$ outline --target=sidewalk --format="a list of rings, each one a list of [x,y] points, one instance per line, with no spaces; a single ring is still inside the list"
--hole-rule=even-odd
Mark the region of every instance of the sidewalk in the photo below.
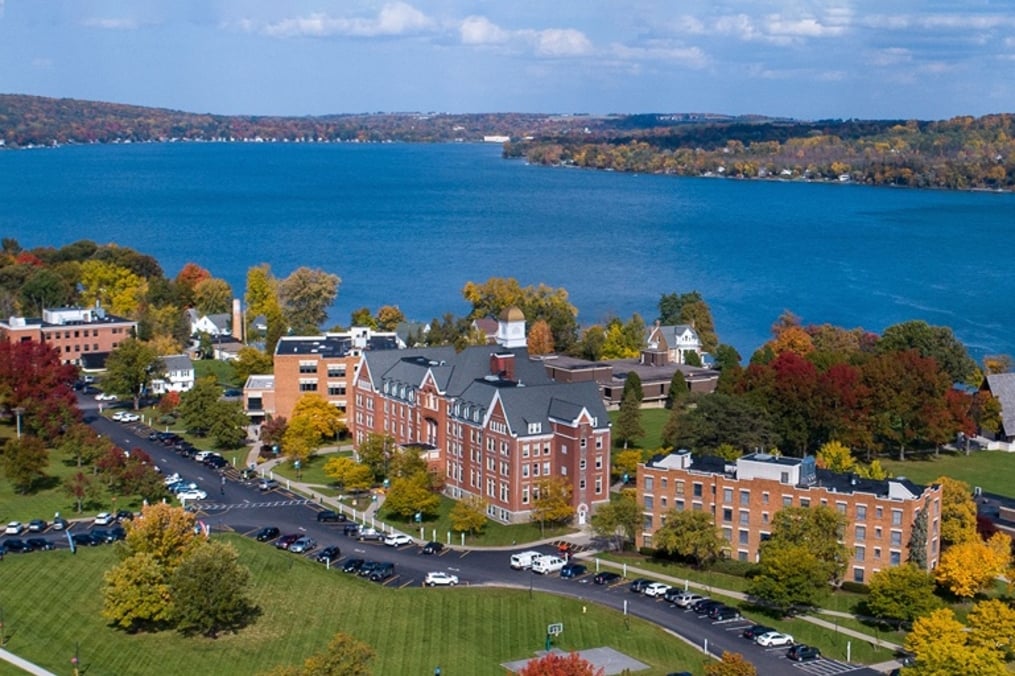
[[[0,659],[11,664],[25,672],[38,676],[56,676],[54,673],[44,669],[4,649],[0,648]]]

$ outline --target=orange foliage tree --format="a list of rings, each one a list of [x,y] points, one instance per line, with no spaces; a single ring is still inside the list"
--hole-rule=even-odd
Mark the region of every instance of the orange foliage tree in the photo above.
[[[519,676],[604,676],[605,672],[603,668],[597,669],[589,662],[573,652],[567,655],[551,652],[541,658],[528,662],[521,672]]]

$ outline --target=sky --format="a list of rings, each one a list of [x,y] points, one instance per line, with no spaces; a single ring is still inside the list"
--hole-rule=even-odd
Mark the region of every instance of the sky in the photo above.
[[[798,118],[932,119],[1015,111],[1015,0],[615,0],[0,0],[0,92],[117,102],[203,113],[267,115],[312,115],[374,112],[687,113],[757,114]]]

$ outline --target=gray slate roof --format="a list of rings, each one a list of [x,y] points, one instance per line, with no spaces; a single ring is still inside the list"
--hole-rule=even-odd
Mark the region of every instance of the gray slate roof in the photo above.
[[[1001,416],[1004,435],[1009,436],[1015,434],[1015,373],[990,374],[986,378],[989,389],[992,394],[1001,404]]]
[[[167,372],[178,371],[184,371],[193,370],[193,364],[190,358],[186,355],[168,355],[161,358]]]

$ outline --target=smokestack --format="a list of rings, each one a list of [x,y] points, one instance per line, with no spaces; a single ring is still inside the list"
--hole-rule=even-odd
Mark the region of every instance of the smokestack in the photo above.
[[[241,342],[245,342],[245,324],[240,299],[234,298],[232,301],[232,336]]]

